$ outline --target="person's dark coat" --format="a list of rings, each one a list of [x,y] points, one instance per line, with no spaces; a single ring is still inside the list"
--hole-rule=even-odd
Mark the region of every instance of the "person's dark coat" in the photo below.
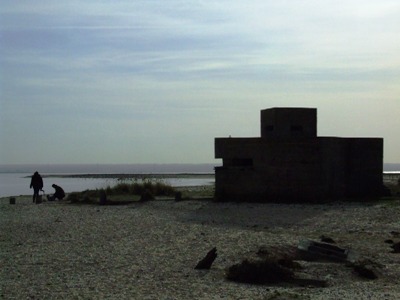
[[[30,188],[33,188],[35,190],[41,190],[43,187],[43,180],[41,176],[38,172],[35,172],[31,179]]]
[[[52,186],[55,190],[55,192],[53,196],[55,198],[61,200],[65,197],[65,193],[63,189],[59,186],[55,184],[52,185]]]

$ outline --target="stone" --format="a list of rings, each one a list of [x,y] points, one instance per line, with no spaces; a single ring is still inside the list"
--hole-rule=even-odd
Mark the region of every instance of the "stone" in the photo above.
[[[326,243],[332,244],[336,244],[336,242],[331,238],[327,236],[323,235],[320,236],[320,241]]]
[[[361,277],[364,278],[372,280],[377,279],[378,277],[375,270],[374,263],[370,261],[359,261],[352,264],[351,265],[351,266],[356,274]]]
[[[245,259],[241,263],[233,265],[227,270],[226,277],[227,279],[232,281],[244,283],[261,284],[273,283],[274,284],[284,282],[290,282],[293,280],[294,274],[290,269],[284,267],[274,260],[264,259],[266,260],[258,260],[252,261]]]
[[[392,250],[393,249],[392,253],[400,253],[400,242],[398,242],[391,245]]]
[[[195,268],[196,269],[210,269],[213,263],[217,256],[217,248],[215,247],[212,249],[211,249],[203,259],[199,261]]]
[[[356,273],[361,277],[369,279],[376,279],[378,278],[374,271],[365,266],[354,266],[353,268]]]
[[[393,237],[399,237],[400,236],[400,232],[396,231],[392,231],[390,232]]]

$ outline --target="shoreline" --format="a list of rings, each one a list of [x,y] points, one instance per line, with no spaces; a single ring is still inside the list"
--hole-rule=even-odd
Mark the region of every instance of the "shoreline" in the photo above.
[[[181,192],[185,192],[190,194],[196,199],[200,198],[204,199],[208,199],[212,198],[214,191],[214,184],[209,184],[207,185],[196,185],[180,186],[174,187],[175,190]],[[15,198],[16,202],[19,199],[26,200],[27,198],[32,199],[33,195],[31,194],[20,194],[22,195],[18,195],[6,196],[0,197],[0,204],[5,202],[9,202],[10,198]],[[69,194],[74,193],[78,193],[76,192],[67,192],[64,200],[61,200],[61,202],[65,203],[69,203],[67,199]],[[173,200],[173,197],[170,198]],[[156,196],[156,200],[157,202],[157,198]],[[162,197],[160,198],[164,198],[166,197]]]
[[[152,181],[153,183],[162,182],[174,187],[181,186],[189,186],[213,184],[215,180],[214,174],[210,173],[195,173],[191,172],[181,173],[127,173],[118,172],[114,173],[57,173],[41,174],[44,180],[44,190],[48,193],[54,192],[50,184],[54,183],[62,187],[66,193],[74,192],[78,192],[86,190],[92,190],[105,188],[116,185],[120,183],[140,183],[143,181]],[[34,192],[29,187],[30,178],[31,174],[26,173],[22,175],[14,174],[0,176],[0,197],[8,197],[18,195],[28,195]]]

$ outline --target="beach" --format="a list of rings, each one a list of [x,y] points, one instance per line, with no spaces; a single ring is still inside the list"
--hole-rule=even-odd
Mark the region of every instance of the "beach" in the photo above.
[[[30,197],[17,197],[15,205],[9,204],[8,198],[1,199],[0,207],[1,299],[400,299],[400,287],[398,283],[400,254],[392,253],[386,239],[400,239],[396,235],[400,230],[400,201],[374,203],[290,204],[216,203],[209,200],[192,200],[177,202],[165,199],[127,205],[108,206],[86,205],[72,205],[67,201],[33,204]],[[379,279],[369,280],[358,276],[345,264],[334,262],[298,262],[304,267],[296,274],[300,277],[324,280],[328,283],[327,287],[275,285],[257,285],[232,282],[225,278],[226,268],[254,254],[262,247],[282,251],[292,251],[302,239],[318,240],[321,235],[328,235],[339,245],[374,263]],[[196,263],[213,247],[217,248],[218,255],[210,270],[195,270]]]

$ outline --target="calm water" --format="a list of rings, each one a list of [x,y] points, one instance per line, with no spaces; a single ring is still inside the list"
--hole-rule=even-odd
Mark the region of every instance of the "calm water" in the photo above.
[[[56,177],[46,178],[45,175],[53,175],[57,174],[61,175],[70,174],[174,174],[193,173],[202,174],[206,173],[213,174],[215,165],[211,164],[165,164],[161,165],[155,164],[129,164],[127,165],[0,165],[0,197],[5,197],[21,195],[30,195],[33,191],[29,188],[30,182],[30,176],[37,170],[44,178],[44,190],[46,194],[52,194],[55,190],[50,186],[54,183],[63,187],[66,192],[83,191],[87,189],[95,189],[104,188],[117,184],[117,179],[103,178],[66,178]],[[184,186],[196,186],[214,184],[215,180],[213,176],[206,178],[202,177],[196,178],[167,178],[162,181],[175,187]],[[400,164],[384,164],[384,172],[400,172]]]
[[[29,188],[30,182],[30,177],[36,170],[43,176],[44,186],[43,190],[47,194],[51,194],[55,191],[50,185],[55,184],[60,185],[67,193],[77,191],[83,191],[89,189],[97,189],[112,186],[118,183],[117,179],[105,178],[72,178],[54,177],[46,178],[46,175],[87,174],[173,174],[194,173],[198,174],[213,173],[214,165],[208,164],[193,165],[191,164],[180,164],[158,165],[152,164],[144,165],[139,165],[0,165],[0,197],[5,197],[21,195],[28,195],[34,192]],[[184,186],[195,186],[213,184],[214,180],[213,175],[206,178],[202,177],[196,178],[184,178],[174,177],[162,179],[162,181],[175,187]]]

